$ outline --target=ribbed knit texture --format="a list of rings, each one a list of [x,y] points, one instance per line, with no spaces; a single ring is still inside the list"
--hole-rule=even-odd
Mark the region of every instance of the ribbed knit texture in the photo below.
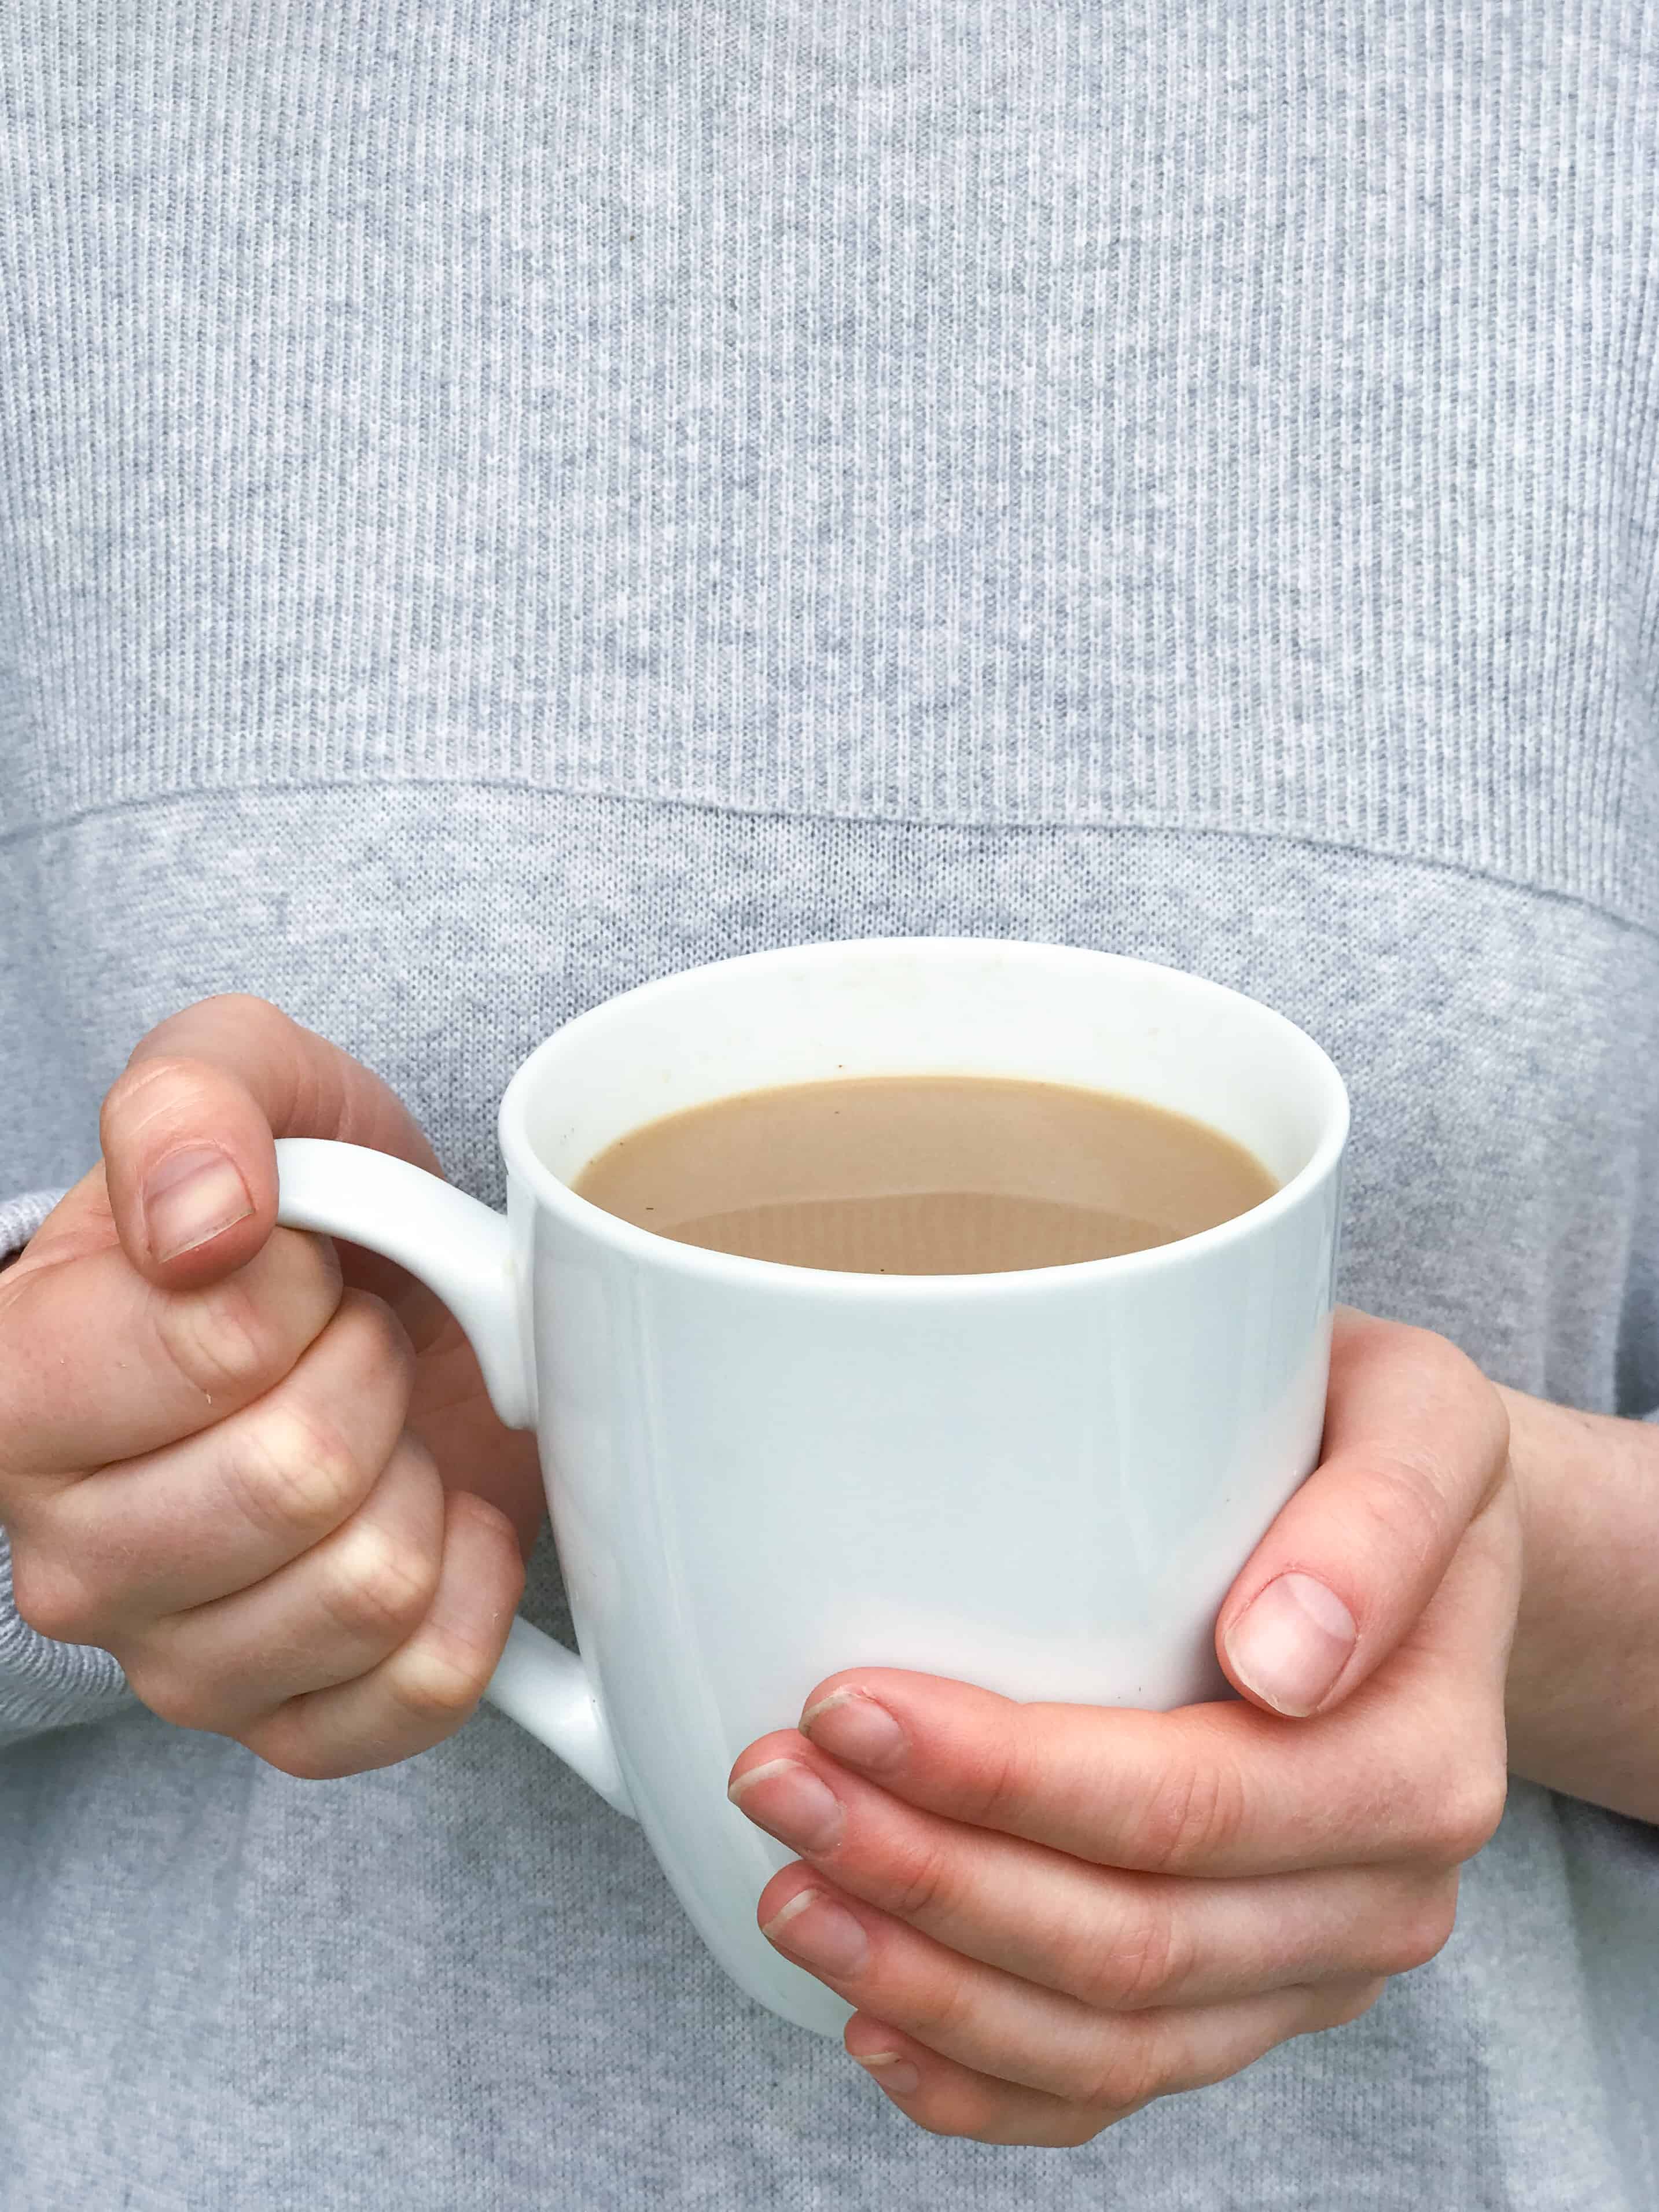
[[[13,1604],[10,1548],[3,1530],[0,1530],[0,1680],[5,1686],[0,1701],[0,1742],[58,1726],[95,1719],[131,1702],[122,1669],[108,1653],[94,1647],[66,1645],[40,1637],[21,1620]]]
[[[22,1248],[62,1195],[57,1191],[38,1190],[21,1193],[14,1196],[0,1195],[0,1265]]]
[[[252,10],[14,0],[1,14],[0,597],[24,603],[49,654],[0,682],[0,714],[27,717],[31,772],[0,795],[13,825],[169,791],[382,776],[394,727],[418,724],[398,773],[916,821],[1171,823],[1285,834],[1443,858],[1655,919],[1659,807],[1659,237],[1653,15],[1639,3],[1038,7],[999,0],[782,0],[776,5],[288,0]],[[42,517],[69,500],[82,558],[55,565]]]
[[[386,1076],[465,1188],[499,1199],[492,1114],[501,1081],[548,1029],[615,991],[686,963],[817,936],[976,932],[1104,946],[1200,970],[1282,1007],[1332,1048],[1356,1104],[1342,1293],[1448,1334],[1497,1378],[1586,1407],[1644,1413],[1659,1396],[1659,17],[1633,0],[0,0],[0,1252],[96,1157],[98,1101],[146,1027],[212,990],[262,991]],[[1364,2017],[1060,2155],[923,2137],[836,2051],[751,2006],[713,1967],[634,1828],[494,1713],[415,1762],[310,1786],[125,1699],[112,1661],[33,1636],[0,1592],[0,2212],[1650,2212],[1659,2201],[1659,1839],[1525,1784],[1466,1878],[1453,1942]],[[526,1609],[568,1632],[555,1559],[543,1547]]]

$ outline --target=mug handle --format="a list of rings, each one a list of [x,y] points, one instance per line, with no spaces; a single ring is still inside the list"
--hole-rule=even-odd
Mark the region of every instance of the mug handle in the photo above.
[[[339,1236],[391,1259],[426,1284],[448,1308],[472,1344],[494,1409],[509,1429],[533,1429],[537,1416],[534,1370],[520,1324],[520,1287],[507,1218],[429,1173],[380,1152],[331,1140],[286,1138],[276,1141],[279,1224]],[[511,1626],[506,1647],[484,1695],[557,1755],[619,1812],[635,1817],[607,1725],[581,1658],[520,1617]]]

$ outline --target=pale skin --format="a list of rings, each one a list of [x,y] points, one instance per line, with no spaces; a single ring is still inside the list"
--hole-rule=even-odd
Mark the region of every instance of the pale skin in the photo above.
[[[1493,1832],[1511,1772],[1650,1821],[1659,1805],[1659,1432],[1498,1390],[1443,1338],[1347,1312],[1338,1317],[1323,1461],[1245,1565],[1218,1618],[1217,1650],[1242,1700],[1163,1714],[1020,1704],[925,1675],[860,1668],[817,1686],[798,1723],[745,1748],[729,1778],[741,1809],[800,1856],[762,1893],[757,1915],[770,1940],[856,2007],[845,2043],[892,2101],[925,2130],[1005,2143],[1079,2144],[1153,2098],[1229,2076],[1288,2038],[1350,2021],[1448,1938],[1461,1867]],[[104,1104],[102,1158],[0,1278],[0,1518],[10,1534],[18,1607],[41,1633],[113,1651],[139,1697],[168,1722],[228,1735],[288,1774],[325,1779],[395,1762],[444,1739],[471,1714],[501,1651],[542,1510],[532,1443],[495,1423],[466,1343],[435,1302],[381,1261],[275,1225],[274,1134],[339,1136],[433,1164],[414,1121],[376,1077],[258,1000],[205,1000],[151,1032]]]

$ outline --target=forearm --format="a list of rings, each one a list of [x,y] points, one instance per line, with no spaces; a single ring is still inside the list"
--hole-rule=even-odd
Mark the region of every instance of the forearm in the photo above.
[[[1644,1820],[1659,1822],[1659,1426],[1579,1413],[1504,1389],[1511,1425],[1511,1460],[1520,1492],[1525,1538],[1525,1581],[1506,1693],[1512,1773]]]

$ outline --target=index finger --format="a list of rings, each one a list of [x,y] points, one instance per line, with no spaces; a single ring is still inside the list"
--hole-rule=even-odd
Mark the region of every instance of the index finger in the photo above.
[[[811,1695],[799,1725],[811,1742],[909,1803],[967,1824],[1018,1836],[1095,1863],[1157,1874],[1232,1877],[1360,1864],[1453,1865],[1479,1849],[1495,1826],[1503,1804],[1502,1617],[1509,1533],[1498,1528],[1474,1535],[1424,1618],[1421,1635],[1396,1654],[1393,1665],[1325,1717],[1294,1722],[1243,1703],[1194,1705],[1168,1713],[1056,1704],[1023,1704],[973,1686],[896,1670],[861,1669],[830,1680]]]
[[[0,1459],[8,1477],[60,1477],[143,1455],[198,1432],[260,1396],[284,1376],[333,1314],[343,1291],[338,1261],[328,1240],[279,1229],[245,1267],[202,1288],[171,1292],[147,1283],[112,1241],[69,1251],[0,1275]],[[0,1496],[0,1510],[15,1514],[19,1500]]]

